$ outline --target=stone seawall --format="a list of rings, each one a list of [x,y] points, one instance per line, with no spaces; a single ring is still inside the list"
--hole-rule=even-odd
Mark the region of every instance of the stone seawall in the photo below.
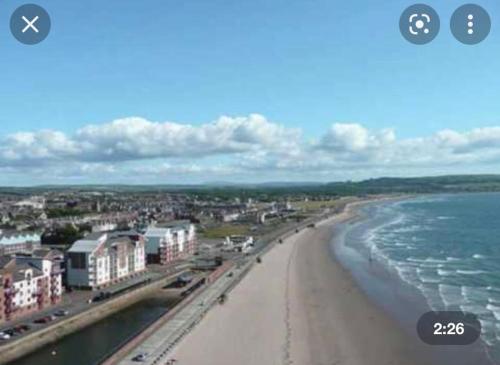
[[[92,305],[87,310],[57,322],[46,328],[34,332],[17,339],[8,342],[4,345],[0,346],[0,365],[2,365],[26,355],[40,348],[56,341],[70,334],[86,327],[96,322],[130,306],[146,298],[164,286],[172,282],[180,275],[190,270],[185,270],[136,289],[130,292],[122,294],[115,298],[110,299],[102,303]]]

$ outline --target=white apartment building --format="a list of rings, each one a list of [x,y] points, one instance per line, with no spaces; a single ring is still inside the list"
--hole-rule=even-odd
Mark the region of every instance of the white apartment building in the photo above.
[[[196,244],[196,233],[195,226],[188,222],[182,222],[180,223],[173,223],[164,227],[150,227],[146,230],[145,237],[147,259],[149,263],[153,263],[166,264],[179,259],[184,258],[194,253]]]
[[[134,231],[119,231],[117,232],[100,232],[92,233],[82,239],[75,242],[68,252],[67,265],[67,280],[69,286],[97,289],[119,282],[144,271],[146,267],[145,250],[144,238],[138,233]]]

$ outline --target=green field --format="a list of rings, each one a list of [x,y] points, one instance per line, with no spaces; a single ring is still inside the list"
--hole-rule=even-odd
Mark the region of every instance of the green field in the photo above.
[[[250,230],[250,226],[246,225],[224,224],[219,226],[207,228],[201,231],[200,232],[203,237],[211,239],[224,238],[231,235],[245,235],[249,234]]]
[[[322,209],[328,208],[332,208],[339,204],[339,200],[317,200],[319,201],[313,200],[315,201],[311,200],[309,201],[305,201],[293,202],[293,206],[299,209],[307,211],[316,211]]]

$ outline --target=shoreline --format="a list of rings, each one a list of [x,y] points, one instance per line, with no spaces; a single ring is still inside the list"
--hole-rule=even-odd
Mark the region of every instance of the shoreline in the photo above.
[[[373,304],[377,306],[411,337],[416,346],[420,347],[422,352],[427,353],[432,363],[460,365],[476,364],[481,365],[490,365],[494,363],[489,356],[484,342],[480,339],[473,344],[466,346],[432,346],[424,345],[417,336],[415,328],[416,323],[422,314],[432,310],[422,292],[413,286],[404,281],[394,272],[377,260],[370,260],[366,252],[353,247],[348,247],[344,235],[357,224],[362,224],[374,220],[377,216],[363,216],[358,212],[368,205],[364,205],[355,209],[358,217],[354,220],[352,225],[346,224],[338,228],[342,233],[333,237],[330,246],[332,260],[337,261],[350,275],[360,289]],[[374,202],[373,204],[383,204],[388,202]]]
[[[320,226],[314,234],[314,239],[307,245],[298,246],[296,268],[293,287],[295,297],[292,301],[292,314],[296,330],[292,344],[294,363],[303,364],[342,364],[351,365],[372,364],[376,365],[389,364],[433,364],[432,357],[423,350],[423,346],[405,332],[397,322],[382,309],[363,291],[349,271],[330,250],[330,243],[333,239],[333,245],[338,244],[333,232],[348,221],[357,219],[357,210],[365,204],[351,205],[345,213],[345,217],[332,223]]]
[[[227,303],[213,308],[200,323],[172,350],[171,357],[183,364],[218,363],[223,365],[235,364],[312,364],[376,365],[399,364],[433,364],[430,354],[422,350],[423,345],[417,343],[386,313],[370,300],[357,284],[349,271],[330,256],[329,245],[333,231],[339,224],[355,217],[355,207],[367,202],[350,204],[343,212],[317,224],[315,228],[305,229],[285,240],[267,253],[262,264],[256,265],[231,292]]]

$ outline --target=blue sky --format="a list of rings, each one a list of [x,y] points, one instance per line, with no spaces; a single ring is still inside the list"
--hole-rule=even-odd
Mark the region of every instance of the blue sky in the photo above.
[[[497,26],[500,22],[500,5],[493,1],[478,1],[491,15],[493,26],[490,36],[481,44],[467,47],[454,39],[449,29],[449,18],[462,1],[429,1],[441,17],[441,34],[431,43],[422,47],[409,44],[401,37],[398,27],[399,16],[412,1],[257,0],[247,1],[224,0],[64,1],[38,1],[52,16],[52,32],[44,42],[35,46],[23,46],[12,37],[8,28],[10,15],[23,2],[7,0],[0,3],[0,135],[4,140],[0,153],[1,184],[29,185],[45,171],[53,171],[41,182],[136,182],[139,171],[144,175],[141,182],[197,182],[209,180],[259,181],[276,180],[332,180],[389,175],[410,175],[448,173],[494,172],[497,165],[496,140],[490,140],[500,125],[498,94],[500,79],[500,42]],[[148,151],[135,154],[132,134],[117,136],[110,130],[115,120],[115,129],[150,130],[140,141],[147,144],[149,136],[163,134]],[[226,142],[215,146],[204,144],[206,138],[218,138],[206,131],[216,123],[221,129],[221,116],[231,118]],[[90,133],[77,133],[91,125],[106,129],[107,137],[104,141],[84,140],[92,147],[77,145]],[[431,142],[436,154],[405,163],[397,156],[411,156]],[[194,133],[193,142],[202,143],[196,152],[181,153],[190,143],[185,134]],[[294,146],[270,140],[295,137]],[[187,125],[192,126],[179,137],[173,131]],[[452,130],[453,134],[442,136],[442,130]],[[63,151],[54,142],[69,146]],[[104,157],[95,150],[108,150]],[[57,137],[40,132],[51,130]],[[161,137],[171,148],[164,148]]]

